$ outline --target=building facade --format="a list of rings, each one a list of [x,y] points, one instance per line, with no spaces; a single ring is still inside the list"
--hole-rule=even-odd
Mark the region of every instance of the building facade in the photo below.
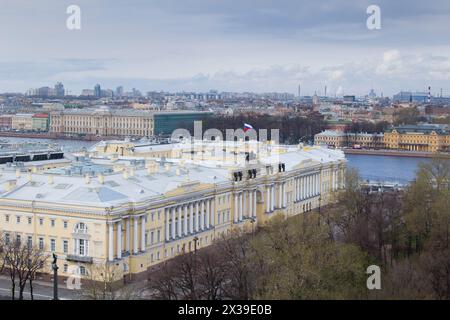
[[[55,134],[68,135],[85,135],[108,136],[130,136],[149,137],[153,135],[154,123],[152,114],[147,112],[142,112],[131,110],[112,110],[101,107],[96,109],[85,109],[75,110],[55,111],[50,113],[50,132]]]
[[[135,153],[129,143],[113,142],[106,147],[102,142],[86,154],[77,156],[78,160],[71,168],[58,168],[39,173],[25,172],[9,167],[3,169],[0,178],[0,228],[4,236],[20,238],[58,255],[61,276],[68,277],[74,274],[82,278],[88,277],[91,267],[97,265],[113,265],[118,268],[117,279],[140,277],[156,265],[179,254],[207,246],[236,228],[250,230],[277,215],[287,217],[307,212],[331,202],[334,193],[343,188],[346,163],[343,152],[319,147],[282,146],[242,143],[238,146],[203,143],[197,145],[179,144],[172,145],[172,153],[157,150],[158,146],[134,146],[134,150],[143,149]],[[143,156],[146,152],[167,153],[172,158]],[[88,171],[79,171],[81,158],[90,160]],[[265,149],[251,160],[246,157],[247,152],[255,153],[257,148]],[[128,150],[132,155],[121,157],[120,147]],[[44,274],[52,271],[49,263],[41,270]]]
[[[13,115],[0,115],[0,129],[3,130],[10,130],[12,127],[12,119]]]
[[[435,152],[441,151],[446,152],[450,152],[450,133],[448,125],[407,125],[395,127],[389,130],[384,133],[384,144],[387,149],[404,150],[414,151]]]
[[[29,131],[33,129],[33,114],[14,114],[12,118],[12,129],[16,130],[25,131]]]
[[[330,147],[338,148],[347,147],[370,148],[384,148],[383,134],[375,133],[376,134],[364,133],[355,133],[345,132],[333,130],[327,130],[315,135],[314,140],[315,145],[326,145]]]
[[[49,119],[49,115],[44,113],[41,113],[33,115],[32,120],[32,130],[37,131],[44,131],[44,132],[48,131]]]

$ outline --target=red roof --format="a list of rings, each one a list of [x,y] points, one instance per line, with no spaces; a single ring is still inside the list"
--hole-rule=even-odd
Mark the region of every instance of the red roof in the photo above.
[[[41,114],[36,114],[32,117],[35,118],[48,118],[48,114],[40,113]]]

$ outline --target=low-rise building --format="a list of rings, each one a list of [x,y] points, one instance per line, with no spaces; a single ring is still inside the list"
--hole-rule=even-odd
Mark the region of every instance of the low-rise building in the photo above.
[[[13,115],[0,115],[0,130],[10,130],[12,127],[12,119]]]
[[[44,113],[41,113],[33,115],[32,120],[32,130],[37,131],[48,131],[49,123],[49,115]]]
[[[33,129],[33,114],[14,114],[12,118],[12,129],[16,130],[25,131],[29,131]]]

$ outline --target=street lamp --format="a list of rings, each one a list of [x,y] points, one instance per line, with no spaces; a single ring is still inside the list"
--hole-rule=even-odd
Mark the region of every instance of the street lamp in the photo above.
[[[58,274],[57,269],[58,271],[57,260],[57,256],[54,252],[53,254],[53,260],[52,264],[53,274],[53,300],[58,300],[58,282],[57,278]]]
[[[194,254],[196,254],[197,248],[197,241],[199,240],[197,236],[196,236],[193,238],[194,242]]]

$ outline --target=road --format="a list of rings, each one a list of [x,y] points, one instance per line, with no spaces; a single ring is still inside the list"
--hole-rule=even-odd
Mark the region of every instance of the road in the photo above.
[[[33,295],[35,300],[53,300],[53,288],[51,283],[45,283],[39,281],[33,284]],[[11,299],[11,281],[8,277],[0,276],[0,299]],[[61,300],[69,300],[78,299],[78,295],[77,291],[68,289],[60,285],[58,288],[58,295]],[[30,292],[28,284],[24,292],[24,298],[29,301],[30,298]],[[19,291],[16,284],[16,300],[19,295]]]

